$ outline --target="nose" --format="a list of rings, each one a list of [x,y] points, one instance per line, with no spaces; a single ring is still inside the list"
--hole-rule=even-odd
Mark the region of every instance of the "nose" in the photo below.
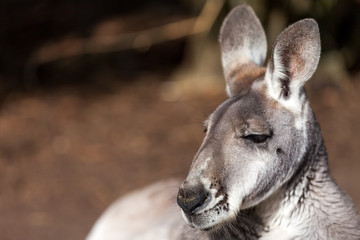
[[[187,186],[184,184],[180,187],[177,198],[177,202],[180,207],[184,212],[186,214],[190,215],[194,214],[195,210],[200,207],[205,207],[208,201],[207,200],[209,195],[202,185],[192,186]]]

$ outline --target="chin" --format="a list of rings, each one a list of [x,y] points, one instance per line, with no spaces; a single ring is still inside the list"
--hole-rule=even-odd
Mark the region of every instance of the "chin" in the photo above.
[[[215,230],[222,226],[224,223],[234,221],[236,218],[236,214],[235,212],[230,210],[228,204],[223,204],[225,205],[219,205],[207,210],[206,209],[200,212],[197,212],[190,215],[183,212],[182,213],[183,217],[189,226],[198,229],[205,231],[208,231]]]

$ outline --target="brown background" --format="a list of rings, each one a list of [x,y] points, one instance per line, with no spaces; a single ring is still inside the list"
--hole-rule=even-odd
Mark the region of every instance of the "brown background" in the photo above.
[[[93,1],[63,1],[59,4],[55,1],[3,1],[1,19],[5,23],[0,30],[0,84],[1,98],[0,121],[0,239],[8,240],[17,239],[84,239],[96,219],[109,204],[121,195],[155,181],[172,177],[184,178],[203,137],[202,121],[226,98],[219,60],[219,52],[216,39],[219,24],[231,5],[228,1],[209,33],[195,37],[187,37],[161,43],[145,49],[130,49],[98,54],[89,54],[57,59],[44,63],[36,63],[32,70],[27,68],[28,59],[43,46],[80,37],[92,37],[95,33],[101,35],[112,35],[146,29],[198,15],[202,6],[188,1],[150,1],[147,6],[128,5],[108,0],[101,3]],[[340,184],[352,197],[358,209],[360,208],[360,160],[360,91],[358,49],[351,41],[359,39],[354,30],[359,22],[354,14],[360,5],[355,1],[342,1],[343,5],[337,6],[334,0],[323,6],[322,13],[313,6],[296,6],[304,12],[297,12],[292,8],[291,1],[257,1],[261,4],[253,4],[266,28],[271,42],[282,26],[301,18],[311,16],[319,20],[323,41],[323,52],[319,68],[307,87],[312,106],[320,122],[328,149],[331,171]],[[77,42],[71,41],[66,50]],[[259,7],[263,2],[267,8]]]

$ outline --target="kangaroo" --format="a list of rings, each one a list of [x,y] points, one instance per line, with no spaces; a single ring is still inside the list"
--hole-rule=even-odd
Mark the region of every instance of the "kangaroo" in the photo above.
[[[360,223],[358,214],[351,200],[330,175],[326,150],[320,128],[308,100],[304,86],[305,82],[313,75],[320,57],[320,38],[317,22],[312,19],[305,19],[297,22],[287,28],[280,34],[275,42],[266,67],[262,67],[266,57],[267,43],[264,31],[253,10],[248,5],[240,5],[232,10],[225,20],[220,31],[220,40],[223,68],[226,81],[226,88],[229,98],[225,101],[213,112],[205,123],[206,136],[192,163],[187,177],[181,184],[177,194],[174,181],[158,183],[127,196],[117,202],[107,210],[97,223],[89,236],[88,240],[133,239],[263,239],[360,239]],[[181,213],[176,209],[171,197],[177,200]]]

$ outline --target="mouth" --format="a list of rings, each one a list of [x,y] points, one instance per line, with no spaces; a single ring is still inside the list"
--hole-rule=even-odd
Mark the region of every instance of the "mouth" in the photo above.
[[[202,204],[193,210],[192,214],[191,215],[201,212],[202,212],[203,209],[206,209],[210,202],[211,202],[212,198],[211,194],[208,194],[206,197],[206,198]]]
[[[185,220],[191,227],[203,230],[204,231],[210,231],[214,229],[223,222],[233,218],[229,206],[227,193],[216,198],[213,196],[209,196],[207,200],[207,204],[202,205],[193,211],[193,213],[189,214],[182,212]]]

